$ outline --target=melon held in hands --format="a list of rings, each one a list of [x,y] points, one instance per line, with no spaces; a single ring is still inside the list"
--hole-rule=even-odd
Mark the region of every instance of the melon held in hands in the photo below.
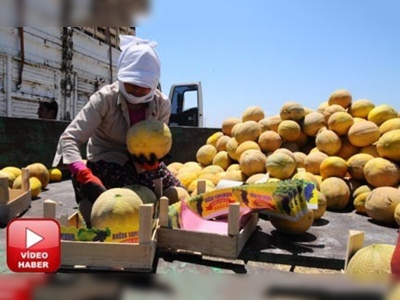
[[[144,120],[133,125],[128,131],[126,140],[127,144],[128,150],[132,155],[139,157],[143,154],[149,161],[151,158],[151,154],[154,153],[157,158],[160,159],[167,155],[170,151],[172,146],[172,135],[168,126],[164,122],[156,120]]]

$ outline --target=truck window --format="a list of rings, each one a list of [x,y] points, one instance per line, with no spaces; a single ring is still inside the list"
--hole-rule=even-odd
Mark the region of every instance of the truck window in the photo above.
[[[198,91],[196,86],[190,86],[185,85],[181,86],[176,86],[173,91],[173,94],[170,100],[171,102],[171,113],[174,114],[179,114],[186,110],[198,107],[198,101],[197,97]]]

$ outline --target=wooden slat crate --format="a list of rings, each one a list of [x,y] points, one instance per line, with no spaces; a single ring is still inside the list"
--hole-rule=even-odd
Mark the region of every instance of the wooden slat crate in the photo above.
[[[181,229],[173,229],[169,227],[168,216],[168,210],[169,200],[165,197],[161,197],[160,202],[160,210],[158,236],[157,246],[160,250],[176,252],[182,251],[187,252],[199,253],[203,255],[232,259],[236,259],[239,255],[243,248],[255,229],[258,222],[258,214],[254,212],[244,227],[240,230],[240,207],[239,203],[230,204],[228,216],[228,229],[226,235],[210,233],[190,231]],[[198,184],[198,190],[200,194],[205,190],[205,182],[199,179]]]
[[[70,269],[78,271],[83,269],[88,271],[99,270],[123,271],[148,273],[152,271],[156,249],[158,221],[153,219],[153,204],[146,204],[140,206],[139,215],[139,243],[129,243],[77,241],[71,241],[61,240],[61,269]],[[65,214],[56,218],[56,202],[47,199],[44,203],[44,218],[49,218],[56,219],[60,224],[60,226],[73,226],[78,228],[82,225],[77,211],[68,218]]]
[[[30,187],[29,176],[29,170],[23,167],[22,172],[21,189],[9,189],[8,177],[0,178],[0,223],[5,224],[18,217],[30,207],[32,198]]]

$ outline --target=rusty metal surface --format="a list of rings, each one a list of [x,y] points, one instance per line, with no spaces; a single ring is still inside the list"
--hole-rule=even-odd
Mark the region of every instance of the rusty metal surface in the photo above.
[[[177,254],[165,253],[158,253],[155,262],[154,272],[161,273],[249,273],[253,274],[283,272],[296,268],[304,267],[322,269],[339,270],[343,268],[349,230],[360,230],[365,232],[365,245],[376,243],[386,243],[395,245],[397,234],[397,229],[382,226],[375,224],[367,217],[351,212],[338,213],[329,212],[318,222],[314,224],[306,234],[296,237],[291,237],[278,233],[265,217],[261,216],[257,228],[244,248],[238,259],[234,260],[229,260],[182,253]],[[77,208],[75,201],[71,182],[67,180],[59,183],[53,183],[49,185],[47,190],[41,193],[37,199],[33,201],[30,209],[21,218],[42,216],[43,201],[50,198],[59,204],[58,214],[65,213],[72,214]],[[0,272],[9,272],[5,259],[5,228],[0,230]],[[286,270],[282,270],[281,264],[288,266]]]

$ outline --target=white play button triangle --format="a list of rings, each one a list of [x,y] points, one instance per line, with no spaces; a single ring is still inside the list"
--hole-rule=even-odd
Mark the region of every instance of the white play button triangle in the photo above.
[[[26,249],[28,249],[33,246],[37,244],[43,240],[44,238],[41,236],[30,230],[31,229],[26,228]]]

